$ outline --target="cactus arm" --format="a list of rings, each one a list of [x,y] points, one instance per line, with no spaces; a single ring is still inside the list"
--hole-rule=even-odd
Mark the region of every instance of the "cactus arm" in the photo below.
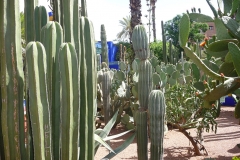
[[[163,44],[163,63],[164,61],[166,66],[167,63],[167,55],[166,51],[167,53],[166,48],[166,38],[165,34],[163,21],[161,21],[162,34],[162,38],[163,42],[162,40]]]
[[[19,0],[0,1],[0,10],[1,16],[0,26],[1,42],[0,46],[1,68],[1,108],[2,106],[1,115],[1,122],[3,138],[5,159],[18,159],[25,158],[24,133],[24,122],[23,99],[23,82],[24,80],[22,68],[23,66],[22,60],[21,45],[21,33],[19,5]]]
[[[30,41],[34,41],[35,39],[35,29],[34,25],[35,27],[34,13],[35,7],[38,6],[38,0],[24,0],[24,11],[25,27],[25,33],[26,43],[27,45]]]
[[[35,41],[40,41],[41,31],[42,27],[46,25],[49,20],[48,14],[46,9],[45,6],[37,6],[34,11],[35,27]]]
[[[44,133],[43,114],[43,105],[41,101],[40,88],[41,90],[40,85],[39,74],[41,74],[45,77],[45,73],[40,73],[39,71],[38,64],[38,51],[37,44],[34,42],[29,42],[26,48],[26,57],[28,72],[29,91],[29,95],[31,98],[29,100],[29,108],[32,127],[33,138],[34,148],[34,159],[39,160],[45,160],[44,137]],[[39,54],[44,54],[43,52],[39,51],[40,52]],[[44,104],[46,104],[47,99],[46,98]],[[41,82],[45,85],[46,82]]]
[[[188,47],[183,47],[184,50],[186,54],[199,68],[200,69],[205,73],[210,76],[214,79],[222,81],[223,79],[223,77],[220,77],[222,76],[218,74],[209,69],[197,55]]]
[[[77,57],[76,52],[72,44],[68,43],[63,43],[60,48],[59,59],[59,65],[61,81],[60,83],[61,85],[61,158],[64,159],[78,159],[78,140],[79,134],[78,136],[79,110],[79,93],[78,70],[75,68],[78,68]]]

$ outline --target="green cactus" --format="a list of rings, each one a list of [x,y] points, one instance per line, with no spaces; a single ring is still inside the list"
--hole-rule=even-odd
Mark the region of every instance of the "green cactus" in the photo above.
[[[80,17],[80,24],[80,35],[81,53],[81,58],[79,57],[80,64],[79,68],[81,80],[80,78],[80,92],[81,90],[80,97],[81,101],[80,108],[80,126],[84,128],[88,128],[88,130],[80,129],[80,159],[94,159],[93,152],[94,154],[94,132],[95,126],[94,115],[96,107],[97,87],[97,71],[95,43],[93,30],[92,23],[85,17]]]
[[[79,139],[78,141],[79,135],[79,119],[80,101],[79,80],[78,71],[78,67],[77,56],[75,49],[72,44],[68,43],[64,43],[60,46],[59,55],[59,64],[60,76],[61,82],[60,80],[61,92],[61,114],[60,112],[61,118],[61,139],[60,137],[61,145],[61,159],[78,159],[78,149],[79,143],[78,145]]]
[[[138,160],[146,160],[148,159],[147,148],[148,141],[147,128],[147,112],[145,111],[136,111],[135,115],[136,119],[137,127],[137,142],[138,150],[137,148],[138,156]]]
[[[147,34],[145,29],[142,25],[139,25],[135,26],[135,27],[133,31],[132,38],[133,47],[136,55],[136,58],[139,58],[141,60],[145,60],[149,58],[150,56],[150,52],[148,43],[148,39]]]
[[[148,98],[153,86],[152,83],[152,65],[148,59],[150,56],[150,52],[148,44],[148,40],[147,36],[146,31],[143,25],[137,25],[133,30],[132,39],[133,47],[137,58],[141,59],[140,64],[138,70],[139,75],[138,84],[138,92],[139,106],[139,110],[136,114],[137,130],[137,139],[138,155],[138,159],[147,159],[148,156],[147,151],[147,114],[146,110],[148,109]]]
[[[24,85],[23,66],[21,48],[21,33],[19,5],[19,0],[11,0],[7,1],[0,1],[0,31],[1,37],[0,39],[1,43],[0,42],[1,73],[1,124],[0,124],[3,144],[4,149],[0,152],[6,157],[2,159],[26,159],[24,138],[24,118],[23,101]]]
[[[138,92],[139,90],[138,95],[140,107],[142,109],[147,110],[148,106],[148,98],[149,94],[151,91],[153,86],[152,83],[152,67],[151,63],[147,60],[140,62],[139,71]]]
[[[150,154],[151,152],[150,159],[153,160],[162,160],[163,158],[163,144],[164,132],[165,112],[165,107],[166,109],[164,94],[159,90],[154,90],[150,93],[149,98],[149,111],[150,131],[150,137],[151,141]]]
[[[50,114],[49,102],[47,97],[46,76],[47,68],[46,57],[46,53],[43,45],[39,42],[29,42],[26,48],[26,59],[28,71],[29,94],[29,107],[32,129],[33,135],[32,133],[33,138],[34,148],[34,159],[44,160],[45,159],[52,159],[51,133]]]
[[[163,46],[163,61],[165,64],[166,66],[167,62],[167,48],[166,50],[167,47],[166,42],[166,38],[165,34],[163,21],[161,21],[162,34]]]
[[[104,62],[109,66],[108,50],[106,35],[105,26],[103,25],[101,25],[101,49],[102,53],[101,51],[102,58],[102,62]]]
[[[35,39],[35,29],[34,25],[35,27],[34,11],[36,7],[37,5],[38,7],[38,1],[40,0],[24,0],[24,11],[25,27],[25,34],[26,44],[30,42],[30,41],[34,41]]]
[[[60,153],[60,146],[59,142],[60,134],[60,125],[59,127],[60,119],[60,82],[59,61],[58,63],[59,55],[59,49],[61,45],[63,42],[63,33],[62,28],[58,22],[49,22],[42,28],[41,35],[41,42],[42,42],[44,46],[46,51],[47,69],[47,83],[48,95],[49,103],[51,107],[51,119],[52,125],[53,151],[54,155],[53,155],[55,159],[59,159]]]
[[[42,27],[46,25],[49,20],[48,14],[46,9],[45,6],[37,6],[34,11],[34,16],[35,24],[34,22],[35,28],[35,41],[40,41],[41,33],[41,31]]]
[[[103,101],[104,117],[104,123],[107,124],[111,117],[110,112],[111,114],[110,109],[110,94],[111,80],[109,71],[105,71],[107,72],[103,72],[102,79],[102,87]]]

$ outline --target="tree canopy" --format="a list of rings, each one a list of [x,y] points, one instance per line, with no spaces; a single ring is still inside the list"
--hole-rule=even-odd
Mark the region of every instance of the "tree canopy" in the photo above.
[[[179,23],[182,16],[180,15],[178,15],[173,18],[173,19],[166,22],[165,21],[164,27],[165,31],[166,39],[167,40],[171,39],[174,46],[178,48],[180,50],[182,50],[179,44]],[[205,35],[204,33],[208,30],[208,25],[207,23],[203,23],[195,22],[191,21],[190,31],[189,38],[190,42],[194,42],[201,41],[204,39]]]

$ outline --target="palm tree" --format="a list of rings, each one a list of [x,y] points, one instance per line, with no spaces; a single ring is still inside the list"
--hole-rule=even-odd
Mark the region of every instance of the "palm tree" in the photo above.
[[[136,25],[141,24],[142,24],[141,17],[142,16],[141,11],[141,0],[130,0],[130,4],[131,18],[131,28],[133,29]],[[132,32],[130,32],[130,41],[131,43],[132,36]]]
[[[156,5],[154,4],[158,1],[156,0],[150,0],[150,4],[152,8],[152,18],[153,32],[153,36],[155,42],[156,40],[156,29],[155,16],[155,11]]]
[[[120,26],[122,26],[122,31],[117,34],[117,39],[123,41],[130,38],[130,33],[132,32],[131,23],[131,17],[129,16],[124,17],[122,20],[119,20]]]

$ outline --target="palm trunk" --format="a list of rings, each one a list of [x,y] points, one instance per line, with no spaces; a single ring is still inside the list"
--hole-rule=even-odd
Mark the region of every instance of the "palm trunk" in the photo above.
[[[132,31],[136,25],[141,24],[142,24],[141,17],[142,16],[141,11],[141,0],[130,0],[130,4],[131,18],[131,25]],[[132,39],[132,32],[130,32],[130,43]]]

